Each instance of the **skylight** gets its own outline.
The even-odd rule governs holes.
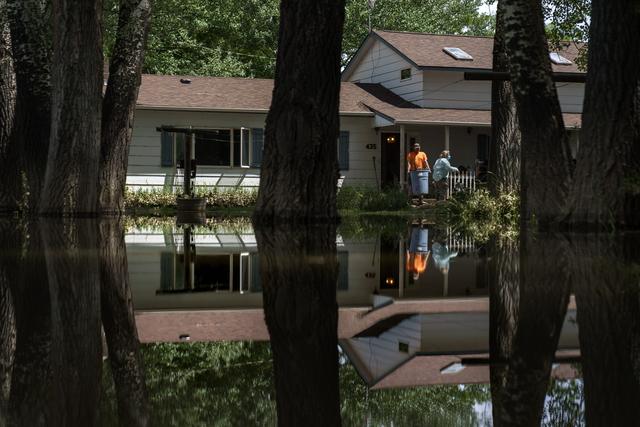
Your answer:
[[[465,368],[461,363],[455,362],[454,362],[444,368],[440,371],[443,374],[453,374],[457,373],[461,371]]]
[[[473,57],[462,49],[455,47],[444,47],[443,50],[445,52],[457,60],[473,60]]]
[[[563,65],[570,65],[573,63],[572,62],[558,53],[556,52],[550,52],[549,55],[550,59],[554,64]]]

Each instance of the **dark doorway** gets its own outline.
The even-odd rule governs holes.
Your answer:
[[[381,133],[382,156],[381,179],[381,183],[383,187],[393,186],[397,186],[399,182],[400,154],[400,133]]]

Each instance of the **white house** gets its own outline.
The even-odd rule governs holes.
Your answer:
[[[493,38],[384,31],[371,31],[343,72],[340,103],[340,133],[338,154],[341,174],[345,185],[395,186],[405,182],[405,156],[410,142],[419,141],[432,162],[443,148],[452,150],[453,164],[473,169],[478,162],[487,161],[490,141],[490,116],[491,82],[465,80],[464,73],[468,71],[491,71]],[[144,75],[140,89],[129,161],[127,184],[133,188],[163,187],[168,190],[180,186],[181,134],[161,131],[164,126],[191,127],[196,131],[195,155],[198,167],[196,186],[258,187],[264,125],[273,89],[273,80],[257,79]],[[584,83],[556,83],[566,126],[570,130],[575,151],[581,122]],[[554,73],[559,76],[578,77],[584,74],[574,63],[579,49],[569,45],[564,51],[550,54]]]

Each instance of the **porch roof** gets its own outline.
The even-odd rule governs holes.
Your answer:
[[[379,84],[368,84],[356,83],[358,87],[368,94],[362,98],[362,103],[373,112],[392,124],[421,125],[481,126],[491,126],[491,110],[441,108],[423,108],[406,101],[386,88]],[[566,128],[581,128],[581,113],[563,113],[563,117]]]

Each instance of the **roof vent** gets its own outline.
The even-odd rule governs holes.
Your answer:
[[[572,62],[558,53],[556,52],[550,52],[549,55],[550,59],[554,64],[561,65],[570,65],[573,63]]]
[[[473,57],[462,49],[455,47],[444,47],[443,50],[445,52],[457,60],[473,60]]]
[[[190,84],[191,82],[191,80],[190,79],[182,78],[180,79],[180,83],[185,84]]]

